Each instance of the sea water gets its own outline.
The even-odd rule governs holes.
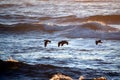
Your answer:
[[[6,60],[10,57],[21,62],[31,65],[35,65],[36,69],[37,64],[48,65],[46,70],[43,65],[39,70],[34,69],[29,73],[22,72],[22,74],[14,75],[15,74],[9,76],[5,75],[0,78],[3,80],[17,80],[15,79],[24,80],[48,80],[54,74],[58,73],[62,73],[72,77],[72,78],[77,79],[82,75],[88,77],[96,77],[105,76],[109,80],[120,80],[120,1],[87,1],[65,0],[18,0],[0,0],[0,59]],[[69,43],[69,45],[65,45],[61,47],[58,47],[58,42],[66,39]],[[45,49],[44,45],[44,40],[48,39],[52,41],[50,42]],[[96,45],[94,41],[99,39],[104,43]]]

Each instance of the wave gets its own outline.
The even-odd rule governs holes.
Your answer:
[[[21,2],[19,2],[12,0],[8,1],[6,0],[2,1],[0,0],[1,4],[0,3],[0,8],[8,8],[13,7],[24,6],[22,7],[27,6],[33,6],[34,5],[34,1],[30,0],[29,2],[25,0],[21,0]]]
[[[93,22],[84,22],[79,25],[70,25],[66,26],[52,25],[48,24],[50,25],[42,24],[34,24],[22,23],[10,25],[6,25],[0,24],[0,32],[12,32],[19,33],[31,31],[36,31],[40,32],[53,33],[58,35],[59,36],[63,36],[73,38],[78,38],[80,37],[85,38],[83,37],[88,38],[97,38],[112,39],[120,39],[120,30],[116,28],[114,28],[106,24],[100,22],[96,22],[92,21]]]
[[[80,18],[74,15],[70,15],[72,16],[58,17],[60,18],[56,21],[62,22],[60,23],[64,23],[67,22],[65,23],[72,22],[72,23],[75,22],[81,22],[92,21],[96,21],[103,22],[109,24],[120,24],[120,15],[97,15],[91,16]],[[58,18],[53,18],[56,19]]]
[[[107,23],[116,24],[120,24],[120,15],[98,15],[94,16],[86,17],[85,20],[89,20],[88,21],[90,20],[95,21],[101,21]]]
[[[34,31],[42,31],[50,33],[63,30],[71,28],[68,26],[63,26],[51,25],[47,24],[49,25],[45,24],[36,24],[22,23],[18,23],[20,24],[16,24],[10,25],[0,24],[0,31],[5,32],[21,32]],[[73,27],[72,25],[71,27]]]
[[[112,79],[112,77],[118,77],[118,79],[120,75],[119,75],[120,73],[119,72],[105,71],[101,70],[87,69],[80,69],[76,68],[64,67],[57,66],[44,64],[40,64],[32,65],[21,62],[16,62],[6,61],[0,60],[0,77],[4,79],[2,80],[4,80],[5,77],[10,77],[11,80],[12,80],[17,77],[21,77],[22,75],[22,79],[19,80],[22,80],[27,77],[29,77],[29,79],[33,79],[31,78],[35,79],[36,78],[38,80],[42,79],[43,80],[48,80],[55,74],[60,73],[70,76],[72,76],[72,78],[76,79],[80,78],[78,77],[82,75],[85,76],[89,77],[87,78],[99,77],[104,76],[110,80]],[[95,73],[93,74],[91,76],[91,73]],[[110,77],[111,79],[109,79]]]
[[[107,24],[120,24],[120,15],[97,15],[85,17],[78,17],[74,15],[68,15],[70,16],[58,17],[40,17],[39,20],[45,21],[50,20],[54,20],[58,23],[62,24],[63,23],[77,23],[90,21],[94,21],[103,22]]]
[[[120,30],[109,26],[105,24],[97,22],[86,22],[78,26],[76,26],[74,27],[60,32],[60,35],[67,37],[74,38],[94,38],[109,39],[114,39],[117,40],[115,39],[120,40],[119,36],[120,38],[119,34],[120,36]]]
[[[33,14],[37,14],[32,17],[31,16],[19,15],[15,14],[17,15],[7,15],[9,14],[4,15],[6,14],[2,15],[4,14],[0,15],[1,20],[2,19],[16,19],[21,21],[21,18],[24,22],[27,18],[28,20],[26,21],[33,21],[33,19],[37,20],[36,19],[41,22],[43,22],[43,23],[47,21],[48,22],[54,22],[54,24],[59,24],[72,23],[72,24],[84,22],[90,21],[94,21],[103,22],[107,24],[120,24],[120,15],[97,15],[85,17],[78,17],[74,15],[65,16],[61,17],[49,17],[51,16],[43,17],[40,16],[36,13]]]
[[[93,30],[97,31],[95,30],[102,31],[116,31],[120,29],[114,28],[112,27],[107,25],[107,24],[101,22],[91,21],[87,21],[89,22],[84,22],[79,25],[73,25],[63,26],[48,24],[37,24],[23,23],[14,24],[12,25],[0,24],[0,31],[27,31],[38,30],[42,30],[46,31],[44,30],[49,31],[59,31],[73,29],[78,28],[83,30],[84,29],[88,29]]]
[[[37,30],[44,30],[43,25],[38,25],[40,26],[37,25],[24,23],[18,23],[20,24],[7,25],[0,24],[0,31],[4,32],[2,31],[7,32],[23,32]]]
[[[92,1],[94,0],[73,0],[76,2],[109,2],[107,1],[112,2],[119,2],[119,0],[114,0],[116,1],[112,0],[104,0],[106,1],[102,0],[103,1],[96,0]]]
[[[3,14],[1,15],[0,16],[1,20],[4,19],[22,19],[29,18],[23,15],[11,15],[7,14]],[[29,19],[31,19],[30,16]]]
[[[0,8],[6,8],[18,6],[17,4],[0,4]]]

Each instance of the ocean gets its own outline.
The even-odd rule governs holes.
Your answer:
[[[69,76],[75,79],[79,79],[80,76],[82,76],[90,78],[99,77],[103,76],[107,78],[107,80],[120,80],[120,1],[118,0],[103,1],[95,0],[94,1],[90,0],[28,0],[0,0],[0,60],[6,61],[10,57],[18,61],[23,63],[26,65],[19,70],[21,71],[12,70],[4,72],[0,72],[0,80],[49,80],[54,74],[61,73]],[[67,46],[65,43],[63,47],[58,47],[58,42],[63,41],[61,40],[66,40],[70,43]],[[44,47],[44,40],[51,40],[51,43],[48,43],[47,47]],[[96,45],[95,41],[100,39],[103,43]]]

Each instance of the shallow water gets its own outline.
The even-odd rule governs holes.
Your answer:
[[[58,0],[30,0],[29,2],[26,0],[20,0],[19,4],[16,0],[8,0],[10,1],[4,0],[0,0],[0,10],[1,8],[0,15],[0,59],[7,60],[10,55],[14,59],[24,63],[28,65],[27,68],[22,68],[22,72],[17,74],[17,71],[15,74],[11,73],[11,75],[6,74],[1,76],[1,80],[15,80],[19,77],[19,80],[27,80],[25,79],[32,80],[34,79],[39,80],[48,80],[53,75],[57,73],[62,73],[70,76],[74,78],[74,79],[78,79],[80,75],[88,77],[92,77],[105,76],[109,80],[120,80],[120,63],[120,26],[119,28],[120,20],[120,9],[119,2],[83,2],[68,0],[64,1]],[[68,40],[69,44],[62,47],[58,47],[57,43],[62,40]],[[52,41],[45,49],[43,40],[48,39]],[[102,39],[103,43],[98,45],[95,44],[95,40]],[[43,65],[43,67],[40,67],[36,64]],[[33,64],[33,67],[28,68]],[[48,69],[44,69],[45,66]],[[31,73],[27,72],[27,71],[31,71]],[[25,73],[24,69],[26,70]]]

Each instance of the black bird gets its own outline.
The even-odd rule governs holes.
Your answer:
[[[97,46],[99,43],[104,43],[100,40],[96,40],[95,42]]]
[[[44,47],[47,47],[47,44],[52,42],[49,40],[44,40]]]
[[[63,40],[59,42],[58,43],[58,47],[63,46],[65,44],[69,45],[67,44],[69,44],[68,41],[64,40]]]

